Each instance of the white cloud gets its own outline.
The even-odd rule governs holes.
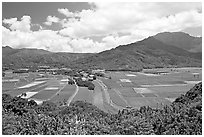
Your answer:
[[[99,52],[105,50],[104,45],[103,43],[95,42],[91,39],[87,38],[88,39],[84,39],[78,38],[80,39],[73,39],[69,42],[71,46],[72,47],[74,52],[88,53],[92,53]]]
[[[65,22],[62,23],[63,27],[66,27],[62,30],[62,34],[70,36],[79,37],[103,36],[111,34],[114,32],[130,34],[134,34],[138,31],[142,33],[142,35],[137,37],[142,37],[147,36],[150,34],[155,34],[161,31],[161,30],[172,31],[172,30],[177,31],[184,29],[189,26],[192,27],[197,26],[201,26],[201,17],[202,13],[197,9],[201,9],[201,3],[95,3],[96,8],[92,10],[84,10],[76,13],[80,19],[80,20],[73,19],[73,20]]]
[[[67,17],[74,17],[74,13],[69,11],[68,9],[64,8],[60,9],[58,9],[58,12],[66,16]]]
[[[55,23],[59,22],[59,18],[58,18],[54,16],[48,16],[47,19],[47,21],[43,23],[49,26],[53,24],[51,23]]]
[[[25,32],[31,31],[30,30],[31,24],[30,26],[31,21],[31,17],[29,16],[23,16],[21,19],[21,21],[17,21],[17,18],[5,19],[4,18],[3,23],[8,24],[11,30],[17,30]]]
[[[16,22],[17,20],[17,18],[11,18],[9,19],[5,19],[4,18],[3,23],[11,25],[12,24]]]
[[[4,27],[1,29],[3,30],[2,33],[3,36],[2,41],[3,45],[8,45],[14,48],[35,48],[46,49],[50,51],[58,52],[63,51],[71,52],[73,51],[71,47],[68,44],[68,43],[70,39],[68,38],[63,37],[59,35],[58,35],[56,31],[48,30],[42,30],[31,32],[14,31],[10,31]]]
[[[62,29],[57,31],[47,30],[42,28],[37,31],[30,31],[31,19],[29,16],[23,16],[19,22],[17,18],[5,19],[4,18],[3,23],[8,25],[9,29],[2,27],[3,45],[8,45],[17,48],[28,47],[46,49],[50,51],[59,52],[61,51],[66,52],[98,52],[116,47],[120,45],[128,44],[137,41],[164,31],[180,31],[189,28],[198,27],[202,26],[202,20],[201,3],[95,3],[94,9],[83,10],[80,12],[71,12],[67,9],[58,9],[58,12],[66,16],[65,20],[54,16],[48,16],[45,25],[52,25],[52,23],[59,23],[62,25]],[[91,36],[102,37],[101,41],[94,41]]]

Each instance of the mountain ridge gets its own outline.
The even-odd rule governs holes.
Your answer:
[[[190,52],[202,52],[202,37],[194,37],[186,33],[182,32],[161,32],[163,33],[159,33],[154,36],[154,38],[163,42],[170,45],[173,45],[186,50]]]
[[[71,65],[75,67],[79,66],[74,64],[80,64],[79,67],[86,67],[84,66],[91,67],[98,66],[99,68],[106,69],[122,69],[124,70],[133,69],[139,70],[143,68],[165,67],[170,66],[168,65],[181,66],[201,66],[201,56],[197,56],[197,54],[189,52],[180,48],[171,45],[167,45],[162,42],[157,40],[153,37],[149,37],[145,39],[134,43],[119,46],[113,49],[101,52],[95,55],[93,55],[87,58],[82,58],[78,60],[77,60],[72,64]]]
[[[40,49],[26,49],[28,48],[20,49],[13,49],[10,47],[2,47],[2,53],[3,65],[7,65],[14,64],[15,67],[20,67],[28,65],[49,65],[64,66],[72,68],[99,68],[109,70],[140,70],[144,68],[167,67],[171,67],[171,66],[175,67],[198,66],[202,66],[202,52],[192,52],[188,50],[183,49],[180,45],[174,46],[176,45],[170,45],[167,41],[166,43],[162,41],[158,40],[158,35],[159,36],[168,32],[164,32],[165,33],[160,33],[154,36],[151,36],[140,41],[124,45],[121,45],[115,48],[97,53],[78,53],[56,52],[52,52]],[[189,38],[193,37],[188,34],[179,32],[175,33],[177,32],[171,33],[169,31],[168,34],[181,34],[188,36]]]

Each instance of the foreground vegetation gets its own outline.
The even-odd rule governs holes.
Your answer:
[[[2,94],[2,134],[6,135],[9,134],[19,134],[24,135],[28,134],[53,135],[58,134],[81,135],[85,134],[94,135],[106,134],[129,135],[135,134],[136,135],[142,134],[143,135],[155,134],[159,135],[164,134],[180,134],[202,134],[202,83],[200,83],[195,85],[192,89],[185,94],[178,98],[169,106],[165,106],[161,109],[154,109],[147,106],[142,107],[139,109],[130,109],[132,110],[125,109],[117,113],[119,114],[112,114],[106,113],[91,104],[86,102],[78,101],[72,103],[68,106],[60,107],[55,104],[51,102],[45,102],[41,105],[37,105],[34,101],[30,101],[17,97],[12,97],[7,94]]]

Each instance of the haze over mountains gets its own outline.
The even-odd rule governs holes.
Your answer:
[[[66,66],[72,68],[99,68],[109,70],[139,70],[143,68],[165,67],[172,66],[184,67],[194,66],[201,67],[202,63],[202,38],[194,37],[182,32],[174,32],[172,33],[168,32],[164,32],[137,42],[125,45],[121,45],[114,49],[109,50],[98,53],[62,53],[64,52],[55,53],[44,50],[38,49],[13,49],[7,46],[2,48],[2,58],[3,66],[7,66],[11,65],[15,67],[23,67],[31,65],[35,65]]]

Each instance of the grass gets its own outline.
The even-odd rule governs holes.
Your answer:
[[[68,102],[66,101],[70,99],[69,98],[75,93],[72,91],[70,92],[64,93],[66,92],[61,93],[61,92],[57,95],[50,99],[50,101],[51,101],[55,103],[59,104],[63,102]]]
[[[114,114],[117,114],[118,112],[118,110],[117,110],[111,106],[109,106],[111,105],[106,102],[104,102],[104,108],[105,108],[107,112]]]
[[[14,88],[15,88],[15,83],[17,82],[2,82],[2,91],[8,91]]]
[[[23,93],[30,91],[26,89],[12,89],[14,90],[8,91],[8,95],[9,94],[14,97],[15,96],[16,96]]]
[[[163,86],[159,87],[148,87],[148,89],[149,89],[155,93],[159,93],[172,92],[183,92],[181,93],[186,92],[191,89],[194,85],[195,84],[188,84],[190,85],[180,86],[169,86],[161,87]]]
[[[122,82],[121,85],[123,87],[135,87],[135,84],[131,82]]]
[[[109,90],[108,91],[110,98],[114,104],[118,105],[119,106],[126,107],[127,106],[126,102],[122,99],[121,98],[113,89]]]
[[[59,92],[66,93],[72,92],[76,90],[76,85],[68,85],[68,84]]]
[[[136,92],[132,89],[134,88],[131,88],[127,87],[129,88],[120,88],[116,89],[121,93],[122,96],[127,97],[143,97],[139,94],[135,93]]]
[[[120,87],[120,82],[116,83],[118,82],[111,79],[107,79],[101,78],[102,82],[106,85],[108,89],[117,88],[117,87],[120,88],[121,86]]]
[[[36,92],[40,91],[44,89],[48,86],[46,83],[45,85],[39,86],[36,88],[29,91],[31,92]]]
[[[157,93],[157,96],[165,98],[175,98],[180,96],[182,94],[186,94],[183,92],[165,92],[163,93]]]
[[[44,90],[38,93],[33,96],[32,97],[32,98],[42,100],[47,100],[53,96],[55,94],[57,94],[55,93],[59,90]]]
[[[164,98],[152,97],[144,97],[138,98],[130,97],[125,98],[127,99],[128,103],[129,104],[133,107],[135,108],[139,108],[143,106],[150,106],[154,108],[159,107],[161,107],[163,105],[167,105],[171,103],[170,101]]]
[[[72,102],[77,101],[83,101],[87,102],[92,103],[93,97],[93,91],[88,90],[88,88],[86,87],[79,87],[79,90],[75,97],[73,98]]]
[[[95,86],[93,94],[93,103],[92,101],[93,105],[97,106],[97,107],[105,112],[109,112],[105,109],[104,105],[104,101],[105,102],[103,98],[103,94],[102,96],[103,92],[103,89],[102,88],[97,82],[93,81],[93,83]]]
[[[145,97],[158,97],[153,93],[143,93],[141,94]]]
[[[50,99],[50,101],[54,102],[58,104],[66,103],[69,99],[74,93],[76,89],[76,85],[69,85],[67,84],[57,95]]]

